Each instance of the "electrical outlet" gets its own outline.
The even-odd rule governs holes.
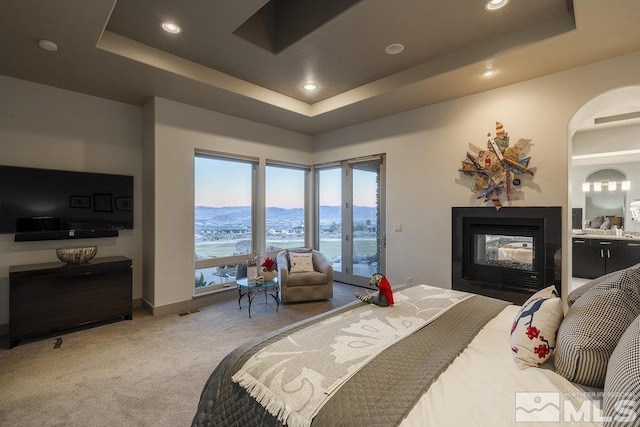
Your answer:
[[[406,280],[406,284],[411,284],[412,282],[412,277],[406,277],[405,282]]]
[[[402,224],[394,224],[394,232],[402,232]]]

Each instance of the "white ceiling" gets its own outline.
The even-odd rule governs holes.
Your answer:
[[[312,0],[277,0],[274,7],[285,12],[282,17],[265,23],[285,35],[294,34],[300,27],[320,25],[277,53],[254,44],[232,33],[266,4],[267,0],[3,0],[0,4],[0,74],[137,105],[157,96],[312,135],[403,111],[475,93],[640,50],[640,2],[636,0],[513,0],[502,11],[486,12],[483,0],[428,1],[422,0],[332,0],[333,4]],[[184,27],[180,35],[169,35],[160,29],[160,21],[171,18]],[[319,12],[338,3],[345,5],[340,13],[323,23],[316,23]],[[58,52],[43,51],[36,42],[44,38],[58,43]],[[406,49],[396,56],[383,52],[390,43],[403,43]],[[310,79],[319,85],[319,89],[309,93],[300,88]],[[479,74],[488,67],[497,71],[490,79]]]

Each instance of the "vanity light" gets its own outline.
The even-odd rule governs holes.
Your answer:
[[[182,31],[180,26],[172,22],[166,21],[161,24],[161,25],[164,30],[168,32],[173,34],[177,34],[181,32]]]
[[[509,3],[509,0],[491,0],[486,3],[485,8],[486,10],[491,11],[497,10],[505,6]]]
[[[592,182],[594,183],[586,182],[582,182],[582,192],[589,192],[591,189],[591,185],[593,185],[593,191],[601,191],[603,187],[606,187],[608,191],[617,191],[619,184],[622,191],[626,191],[630,190],[630,181],[605,181],[603,182]]]

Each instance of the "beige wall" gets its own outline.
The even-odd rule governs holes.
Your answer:
[[[157,97],[154,101],[154,155],[153,165],[155,169],[153,206],[144,205],[155,213],[153,234],[155,241],[153,247],[154,278],[153,285],[154,289],[153,300],[144,300],[154,308],[190,300],[194,290],[194,188],[193,175],[194,154],[196,149],[255,157],[260,159],[260,173],[264,174],[264,159],[284,160],[301,164],[311,164],[311,137],[277,128],[163,99]],[[258,189],[260,200],[264,200],[264,187]]]
[[[142,272],[141,268],[143,212],[141,208],[142,170],[141,129],[141,108],[3,76],[0,77],[0,164],[6,165],[133,175],[134,183],[135,229],[121,232],[119,238],[112,238],[33,242],[13,242],[14,235],[0,235],[0,325],[7,324],[9,320],[9,295],[8,274],[9,266],[58,261],[55,254],[55,247],[98,245],[98,256],[124,255],[132,259],[134,277],[133,298],[142,298]]]
[[[522,137],[533,139],[531,166],[538,167],[532,186],[525,188],[524,199],[508,203],[504,206],[562,206],[566,225],[570,224],[569,195],[569,158],[568,125],[573,116],[586,102],[600,94],[617,87],[640,84],[640,53],[576,69],[388,117],[314,137],[314,162],[323,162],[381,152],[387,152],[387,273],[392,282],[403,282],[408,275],[416,281],[450,288],[451,280],[451,206],[484,205],[470,195],[470,180],[457,172],[470,142],[481,147],[486,143],[488,132],[494,132],[494,121],[502,121],[513,142]],[[569,256],[563,258],[563,286],[566,290]],[[567,226],[563,232],[565,256],[569,251]],[[393,232],[393,224],[403,224],[403,232]]]
[[[515,206],[562,206],[569,225],[570,187],[568,125],[575,113],[589,100],[613,88],[640,84],[640,52],[573,70],[423,108],[312,137],[158,98],[140,108],[0,76],[0,163],[77,170],[133,174],[135,179],[136,229],[116,239],[95,239],[101,255],[123,254],[134,259],[134,297],[143,296],[152,307],[160,307],[191,300],[193,291],[193,150],[200,149],[259,157],[262,172],[266,158],[309,164],[387,152],[387,274],[396,284],[409,275],[416,281],[450,287],[451,206],[481,205],[469,193],[470,182],[457,171],[469,143],[483,145],[496,120],[502,121],[513,139],[532,138],[532,163],[539,171],[521,200],[511,203]],[[8,321],[8,266],[55,260],[54,250],[61,242],[13,243],[13,236],[0,236],[0,325]],[[392,224],[403,224],[403,232],[392,233]],[[563,261],[565,286],[568,272],[566,256]],[[565,253],[569,250],[567,229],[564,230]],[[141,282],[144,261],[145,291]]]

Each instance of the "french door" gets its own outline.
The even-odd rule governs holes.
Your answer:
[[[336,281],[362,286],[367,286],[372,275],[377,272],[385,273],[385,232],[384,155],[380,155],[340,162],[335,164],[316,166],[316,194],[317,218],[315,230],[318,250],[324,254],[332,264]]]

